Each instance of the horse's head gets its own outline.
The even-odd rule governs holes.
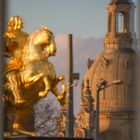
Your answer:
[[[53,33],[46,27],[41,27],[41,28],[34,33],[33,32],[32,38],[32,42],[33,40],[34,45],[40,46],[42,49],[42,53],[44,52],[45,55],[47,52],[47,56],[54,56],[56,53],[56,45],[54,39]]]

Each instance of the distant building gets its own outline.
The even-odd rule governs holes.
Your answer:
[[[92,118],[95,118],[95,112],[93,107],[94,101],[93,96],[92,98],[91,91],[89,85],[89,81],[88,79],[85,87],[84,82],[82,82],[81,93],[81,109],[78,115],[78,119],[77,120],[78,122],[75,127],[75,135],[73,136],[83,138],[87,137],[88,138],[89,138],[93,137],[94,133],[94,129],[95,127],[94,122],[96,121]],[[86,90],[84,93],[84,88],[86,88]]]
[[[134,10],[135,6],[132,0],[112,0],[109,4],[107,8],[108,12],[108,31],[104,39],[104,49],[99,55],[94,62],[89,65],[87,70],[85,73],[84,78],[85,86],[88,78],[90,83],[91,93],[94,99],[96,99],[96,86],[101,79],[107,80],[108,84],[113,82],[116,80],[123,80],[123,83],[113,85],[109,87],[104,89],[100,94],[100,135],[100,140],[135,140],[135,127],[134,123],[135,117],[135,95],[136,97],[135,88],[135,81],[134,77],[135,72],[136,52],[134,51],[136,42],[136,35],[134,29]],[[87,90],[84,88],[84,92]]]

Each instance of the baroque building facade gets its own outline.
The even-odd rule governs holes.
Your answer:
[[[99,102],[100,106],[99,121],[100,140],[130,140],[135,140],[135,127],[134,123],[135,117],[135,108],[136,110],[135,99],[136,94],[135,91],[135,73],[136,53],[134,50],[136,42],[136,35],[134,29],[134,12],[135,6],[132,0],[111,0],[107,7],[108,13],[108,30],[105,36],[104,41],[104,49],[99,55],[96,59],[88,68],[85,73],[84,78],[85,85],[88,78],[91,89],[91,94],[94,99],[96,99],[96,95],[97,85],[100,81],[102,79],[106,80],[108,84],[115,82],[117,80],[123,81],[122,83],[114,84],[105,89],[100,92],[100,97]],[[84,92],[86,91],[86,88],[83,88]]]
[[[75,132],[74,136],[77,137],[83,138],[87,137],[88,138],[93,137],[94,133],[95,124],[95,120],[92,118],[95,118],[95,112],[93,107],[94,103],[94,100],[91,94],[91,91],[89,85],[89,80],[87,80],[86,87],[85,87],[84,82],[84,81],[82,82],[81,91],[81,109],[78,115],[78,120],[77,118],[78,122],[75,125]],[[86,88],[86,91],[84,91],[84,87],[85,89]]]

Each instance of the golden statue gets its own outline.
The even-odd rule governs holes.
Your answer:
[[[5,77],[5,81],[4,85],[5,89],[4,100],[6,102],[7,110],[10,112],[14,113],[14,119],[12,123],[8,126],[11,133],[15,132],[24,134],[29,135],[36,135],[36,133],[28,131],[24,126],[28,119],[30,112],[33,111],[33,106],[39,99],[44,97],[50,92],[54,93],[61,105],[65,103],[65,97],[66,93],[64,80],[64,76],[58,76],[57,78],[54,68],[53,64],[48,60],[48,57],[55,56],[56,52],[56,45],[54,39],[53,33],[46,27],[42,27],[35,32],[30,35],[20,30],[23,28],[23,23],[22,19],[18,16],[13,16],[15,17],[11,17],[8,23],[8,31],[3,34],[5,38],[7,43],[5,49],[5,56],[6,60],[4,76]],[[59,91],[57,85],[61,81],[61,91]]]

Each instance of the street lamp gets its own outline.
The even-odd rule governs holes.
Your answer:
[[[106,80],[102,79],[100,81],[96,86],[97,86],[96,95],[96,116],[95,121],[96,119],[95,124],[95,140],[98,140],[99,132],[99,94],[101,90],[105,90],[104,89],[109,87],[113,85],[123,83],[123,81],[121,80],[114,80],[112,83],[108,84],[107,85],[108,82]]]

